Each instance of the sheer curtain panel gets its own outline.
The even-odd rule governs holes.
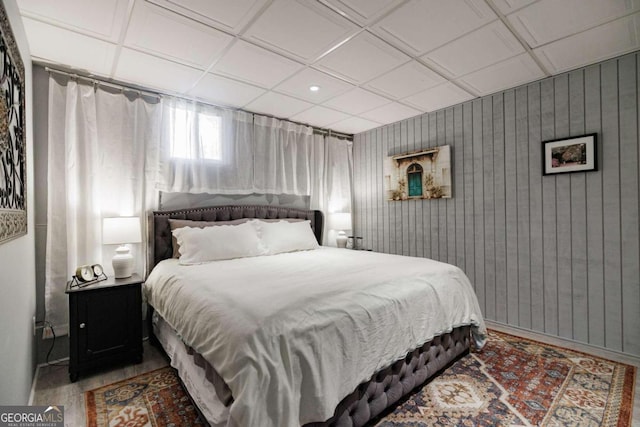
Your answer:
[[[247,112],[227,110],[179,99],[165,98],[163,102],[162,134],[159,163],[160,171],[159,187],[162,191],[173,192],[231,194],[250,194],[253,190],[253,115]]]
[[[161,112],[160,104],[149,103],[138,97],[131,99],[121,93],[115,94],[70,80],[65,85],[54,78],[49,79],[48,168],[48,199],[45,298],[46,318],[54,327],[57,335],[68,333],[67,299],[63,289],[78,265],[101,263],[108,275],[112,276],[111,261],[115,248],[102,247],[101,225],[103,217],[122,216],[139,216],[143,230],[146,223],[144,214],[147,209],[153,209],[157,200],[155,185],[157,173]],[[131,247],[137,261],[135,272],[143,273],[145,245],[136,244]]]
[[[255,175],[254,186],[254,192],[259,193],[277,194],[310,195],[314,137],[312,128],[290,122],[262,116],[254,115],[254,130],[255,134],[253,166]]]
[[[321,210],[324,214],[325,223],[323,239],[323,246],[336,246],[335,233],[329,229],[331,215],[337,213],[351,213],[352,203],[352,178],[353,168],[352,141],[337,138],[329,135],[323,137],[316,135],[315,143],[313,149],[313,156],[314,160],[312,173],[313,183],[311,187],[310,208]]]
[[[327,136],[325,140],[326,163],[325,166],[325,187],[328,213],[351,213],[352,201],[352,180],[353,168],[352,141],[341,139],[331,136]]]

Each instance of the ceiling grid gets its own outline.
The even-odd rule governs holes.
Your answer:
[[[18,0],[34,61],[97,77],[236,108],[276,116],[345,133],[357,133],[587,65],[640,49],[640,0],[376,0],[109,0]],[[308,89],[314,84],[321,88],[314,93]]]

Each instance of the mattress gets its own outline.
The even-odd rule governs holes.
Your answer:
[[[485,328],[473,290],[465,275],[456,267],[426,259],[323,248],[318,250],[218,262],[196,266],[179,266],[176,260],[167,260],[158,264],[145,283],[145,291],[150,302],[185,342],[203,356],[216,369],[232,391],[234,400],[229,409],[230,425],[259,425],[296,426],[331,418],[338,403],[360,384],[369,380],[372,374],[406,356],[408,352],[457,327],[470,325],[478,346],[482,345]]]

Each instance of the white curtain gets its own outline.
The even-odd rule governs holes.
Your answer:
[[[312,173],[313,182],[310,200],[310,208],[320,210],[324,213],[325,221],[323,245],[330,246],[335,246],[335,231],[331,229],[332,215],[338,213],[352,213],[352,176],[353,166],[352,141],[337,138],[331,135],[323,137],[316,135],[313,150],[314,165]]]
[[[291,122],[255,115],[254,120],[254,130],[255,134],[253,167],[255,176],[254,183],[254,193],[305,195],[310,195],[311,187],[311,175],[313,156],[313,145],[314,141],[313,128],[296,124]]]
[[[159,188],[164,191],[171,192],[234,194],[248,194],[253,192],[253,114],[240,111],[232,111],[178,99],[166,98],[163,100],[162,137],[160,153],[160,177]]]
[[[340,139],[332,136],[327,136],[325,142],[326,163],[325,166],[325,197],[327,201],[327,209],[329,213],[351,213],[352,201],[352,182],[353,168],[352,141]]]
[[[169,192],[228,194],[284,194],[304,196],[310,195],[314,137],[312,128],[280,120],[239,111],[232,111],[176,99],[166,99],[163,103],[163,133],[160,154],[160,189]],[[201,127],[205,120],[213,123],[211,134]]]
[[[138,97],[132,100],[121,94],[112,94],[72,80],[65,85],[49,78],[48,210],[45,296],[46,318],[54,327],[57,335],[68,332],[68,314],[65,287],[78,265],[101,263],[108,275],[112,275],[111,264],[114,248],[103,248],[101,234],[102,218],[114,216],[139,216],[144,230],[144,211],[153,208],[156,200],[155,184],[157,172],[161,112],[160,105],[148,103]],[[145,244],[130,245],[137,263],[135,271],[143,274]]]
[[[327,212],[328,202],[325,197],[326,196],[325,185],[326,187],[325,178],[326,150],[327,146],[325,143],[325,135],[314,134],[313,142],[312,157],[311,181],[310,196],[310,209],[322,210],[326,217]]]

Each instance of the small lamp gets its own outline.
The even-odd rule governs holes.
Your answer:
[[[346,248],[347,238],[345,230],[352,230],[351,213],[335,213],[330,215],[331,229],[338,231],[336,239],[336,244],[338,248]]]
[[[119,217],[115,218],[103,218],[103,245],[117,244],[121,245],[116,250],[116,254],[112,260],[112,264],[116,278],[126,278],[132,276],[134,265],[134,261],[127,243],[141,243],[141,234],[140,219],[137,217]]]

